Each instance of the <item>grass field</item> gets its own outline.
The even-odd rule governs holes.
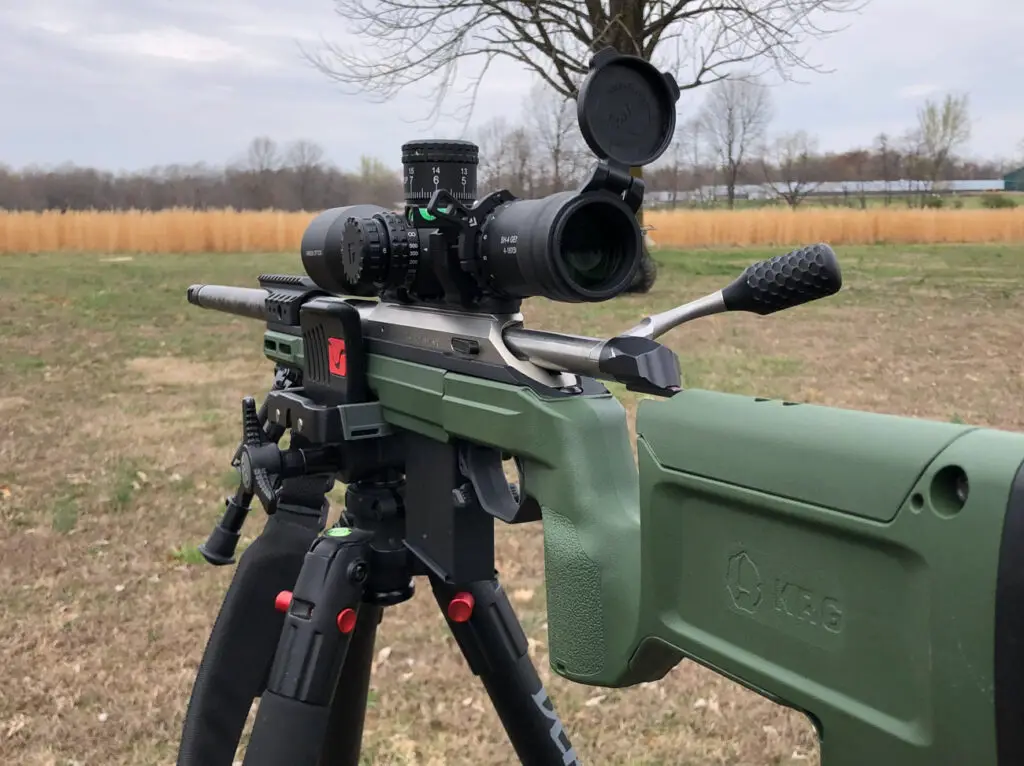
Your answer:
[[[24,766],[168,766],[174,762],[179,729],[197,663],[232,570],[203,564],[194,547],[206,537],[236,479],[228,464],[239,434],[239,398],[266,391],[272,366],[261,357],[261,325],[189,306],[183,297],[188,283],[211,282],[253,286],[260,271],[300,271],[294,255],[103,256],[46,254],[5,256],[0,263],[0,594],[0,653],[6,681],[0,688],[0,763]],[[771,317],[723,316],[700,320],[665,337],[681,358],[687,385],[1024,430],[1024,361],[1020,341],[1024,246],[1001,246],[837,247],[846,285],[834,298]],[[656,684],[614,691],[572,685],[547,671],[541,528],[498,526],[499,573],[533,643],[534,659],[582,758],[588,763],[681,766],[816,764],[814,730],[803,718],[689,663]],[[381,628],[366,735],[365,761],[375,766],[514,763],[496,717],[452,642],[431,596],[421,588],[414,600],[389,611]],[[736,250],[660,253],[660,279],[652,293],[583,308],[531,300],[525,308],[529,326],[592,335],[615,333],[645,314],[716,289],[750,262],[774,251]],[[245,531],[250,540],[263,522],[257,510]],[[619,392],[632,414],[637,401]]]
[[[645,211],[644,223],[654,227],[651,236],[658,247],[671,248],[802,245],[819,241],[839,245],[965,243],[1024,243],[1024,205],[1012,209],[912,210],[899,207],[862,209],[810,207],[793,210],[779,208],[696,211]],[[157,212],[128,211],[13,213],[0,211],[0,254],[49,252],[130,253],[181,253],[298,252],[303,233],[315,214],[282,212],[169,210]]]

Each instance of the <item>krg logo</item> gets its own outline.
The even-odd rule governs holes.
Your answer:
[[[739,610],[754,614],[762,600],[762,582],[759,570],[754,562],[745,551],[740,551],[729,558],[726,579],[726,584],[734,604]]]
[[[342,377],[347,376],[347,362],[345,346],[345,339],[332,338],[328,338],[329,371],[331,375]]]

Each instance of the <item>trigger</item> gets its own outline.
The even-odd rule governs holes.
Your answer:
[[[523,497],[519,487],[509,483],[505,475],[502,463],[502,453],[495,449],[467,443],[460,451],[460,470],[472,485],[476,498],[482,509],[490,515],[506,523],[513,524],[541,520],[541,507],[529,497]]]

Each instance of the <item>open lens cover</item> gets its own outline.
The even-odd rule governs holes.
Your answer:
[[[577,99],[577,113],[580,130],[586,143],[597,156],[630,167],[638,167],[654,162],[669,146],[675,133],[676,107],[681,92],[672,74],[659,72],[652,64],[639,57],[620,53],[609,47],[595,54],[590,63],[590,71],[581,85]]]

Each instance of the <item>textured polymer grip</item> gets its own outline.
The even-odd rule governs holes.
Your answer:
[[[529,460],[523,461],[524,490],[542,506],[550,663],[558,674],[584,684],[616,686],[630,684],[628,660],[635,648],[640,589],[638,482],[624,411],[615,399],[558,402],[552,408],[565,410],[561,434],[557,434],[563,449],[556,465],[545,465]]]
[[[721,292],[727,311],[745,311],[766,315],[834,294],[840,289],[842,282],[841,271],[834,252],[827,244],[820,243],[751,265],[734,281]]]
[[[638,476],[632,452],[626,412],[614,396],[582,396],[545,400],[527,390],[449,374],[445,382],[445,426],[448,432],[502,448],[521,459],[524,493],[538,502],[542,510],[550,665],[556,673],[579,683],[602,686],[624,686],[644,680],[630,664],[637,645],[640,586],[640,517],[638,503]]]
[[[641,632],[641,535],[637,471],[624,407],[613,395],[543,397],[532,390],[370,354],[368,378],[389,422],[440,441],[456,438],[501,450],[521,460],[524,492],[542,507],[550,666],[556,673],[576,682],[596,686],[623,686],[649,680],[669,669],[646,656],[639,663],[635,658]]]

